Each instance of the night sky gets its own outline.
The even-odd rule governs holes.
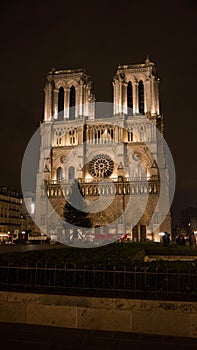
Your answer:
[[[171,150],[175,164],[177,180],[176,193],[173,205],[173,212],[177,212],[182,208],[197,204],[197,188],[196,184],[197,164],[196,150],[197,146],[197,114],[196,110],[197,96],[197,39],[197,4],[196,0],[162,1],[92,1],[16,1],[1,3],[0,39],[1,49],[1,70],[0,81],[1,119],[0,138],[1,160],[0,184],[20,191],[20,171],[23,155],[28,141],[39,126],[43,116],[44,87],[48,71],[54,66],[58,69],[85,68],[93,81],[97,102],[112,102],[112,78],[119,64],[125,64],[144,63],[147,53],[156,64],[158,74],[161,80],[160,89],[161,110],[165,120],[165,138]]]

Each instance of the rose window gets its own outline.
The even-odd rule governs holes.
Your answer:
[[[107,155],[103,154],[99,154],[92,159],[89,164],[89,171],[90,173],[93,177],[104,178],[102,179],[107,178],[112,174],[114,167],[114,163],[112,159]]]

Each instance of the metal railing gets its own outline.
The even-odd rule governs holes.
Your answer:
[[[102,296],[128,298],[138,298],[174,300],[196,300],[197,296],[197,274],[188,272],[189,273],[167,272],[149,272],[145,269],[144,271],[127,271],[125,267],[122,271],[112,270],[108,270],[86,269],[85,265],[83,269],[71,268],[56,268],[48,267],[12,266],[0,266],[0,290],[45,293],[49,293],[73,295]]]

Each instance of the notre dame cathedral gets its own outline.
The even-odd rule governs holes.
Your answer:
[[[147,56],[144,64],[119,65],[112,82],[113,88],[113,103],[96,103],[91,80],[84,69],[64,70],[52,69],[48,74],[45,88],[44,119],[41,125],[41,142],[39,168],[37,176],[36,195],[36,211],[35,222],[42,232],[50,235],[53,239],[64,242],[64,238],[68,234],[59,219],[63,218],[65,201],[69,197],[73,180],[77,179],[84,198],[89,204],[89,211],[88,215],[93,225],[87,232],[83,229],[82,235],[96,239],[111,237],[127,233],[129,238],[134,241],[141,241],[145,240],[160,241],[160,232],[171,231],[171,218],[169,210],[166,216],[158,204],[161,188],[161,173],[168,175],[168,170],[164,162],[158,166],[158,152],[163,152],[157,140],[157,131],[163,136],[163,120],[160,110],[158,80],[155,65]],[[169,192],[166,186],[165,193]]]

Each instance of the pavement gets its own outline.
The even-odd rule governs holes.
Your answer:
[[[134,350],[143,350],[146,348],[153,350],[196,350],[197,346],[197,339],[193,338],[175,337],[155,335],[150,335],[134,334],[123,332],[100,331],[94,330],[71,329],[33,325],[4,323],[0,323],[0,349],[5,350],[65,350]]]

